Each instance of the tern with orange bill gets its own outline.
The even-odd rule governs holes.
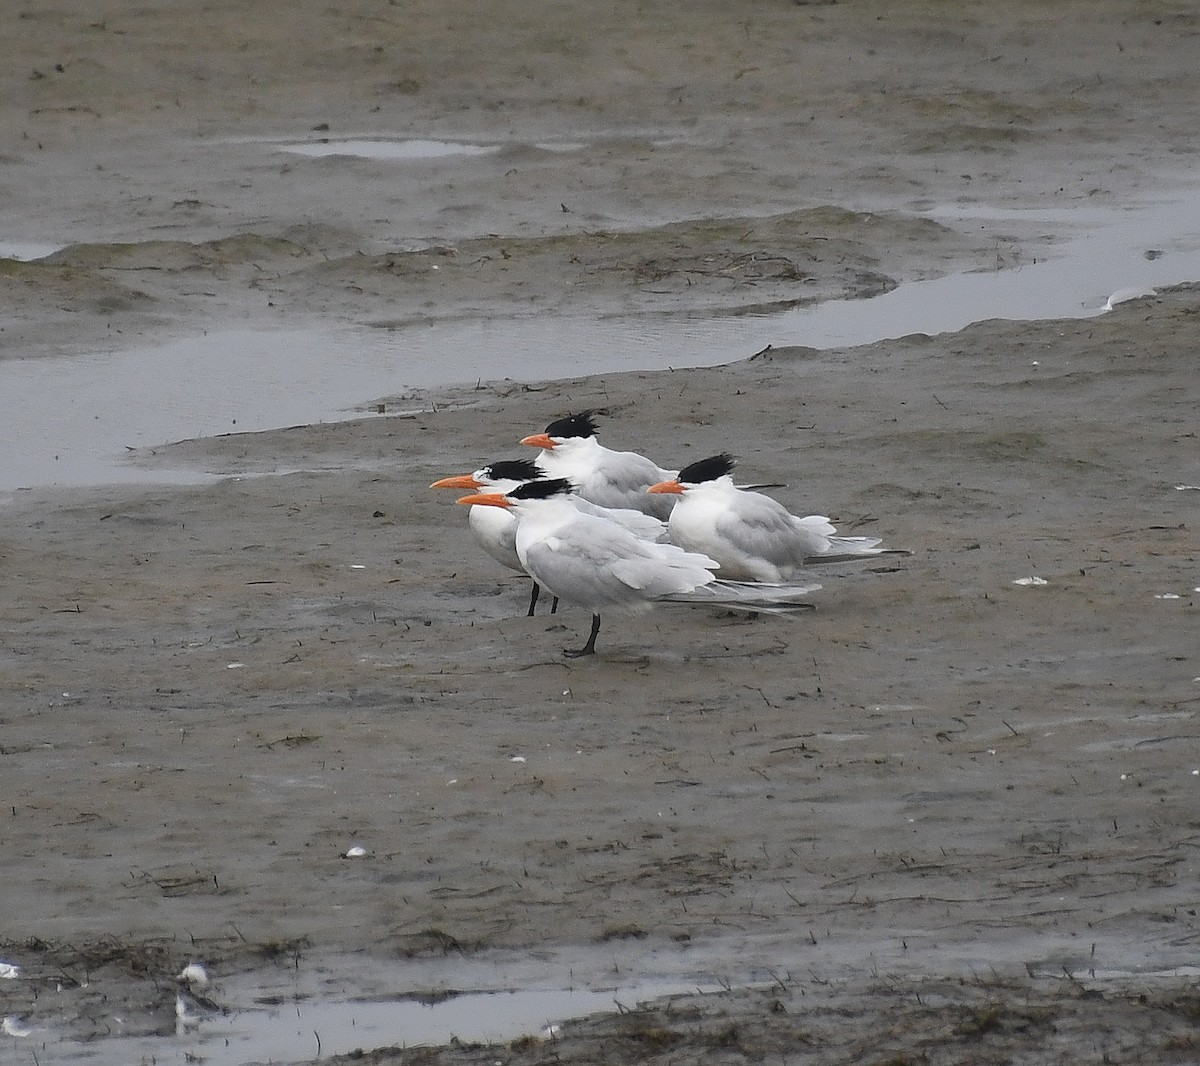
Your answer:
[[[881,538],[841,536],[826,516],[796,517],[774,498],[734,485],[732,475],[735,459],[726,452],[686,466],[675,476],[649,487],[650,495],[668,495],[678,500],[667,521],[671,541],[689,551],[704,553],[718,562],[722,577],[751,582],[779,582],[788,580],[800,568],[814,563],[840,561],[878,555],[907,553],[881,547]]]
[[[792,613],[813,607],[801,599],[820,588],[819,584],[747,583],[718,579],[714,573],[718,564],[706,555],[689,551],[672,544],[638,537],[629,529],[601,515],[583,513],[570,501],[571,484],[562,478],[528,481],[507,492],[476,493],[462,497],[456,502],[476,508],[491,507],[516,514],[515,550],[523,568],[536,582],[562,600],[587,608],[592,614],[591,632],[584,646],[564,652],[571,657],[593,654],[603,610],[642,611],[663,603],[722,606],[751,612]]]
[[[637,452],[619,452],[601,445],[597,438],[596,411],[586,410],[551,422],[542,433],[526,436],[520,443],[542,449],[536,461],[548,479],[561,478],[570,481],[579,495],[590,502],[607,507],[637,509],[664,520],[668,517],[675,501],[671,496],[649,496],[646,489],[675,475]]]
[[[478,544],[491,557],[504,566],[519,573],[527,573],[517,555],[515,547],[516,520],[514,515],[501,509],[486,507],[472,507],[468,513],[468,525]],[[436,489],[483,490],[504,493],[525,482],[542,478],[542,473],[534,461],[522,459],[498,461],[471,473],[444,478],[434,482],[430,487]],[[533,617],[540,593],[539,584],[533,580],[527,616]],[[556,613],[557,600],[551,605],[551,613]]]
[[[515,546],[516,516],[508,509],[472,506],[468,514],[468,525],[482,549],[495,560],[518,573],[527,573],[517,554]],[[430,488],[453,488],[463,490],[487,490],[504,494],[521,484],[543,478],[542,471],[532,459],[496,461],[471,473],[445,478],[433,483]],[[652,540],[667,540],[665,522],[638,510],[606,508],[593,504],[572,493],[567,498],[579,511],[603,517],[622,525],[637,537]],[[539,583],[534,579],[527,615],[533,617],[540,593]],[[557,596],[550,607],[552,615],[557,609]]]

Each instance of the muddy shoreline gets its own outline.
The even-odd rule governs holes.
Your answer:
[[[10,1011],[86,1034],[97,994],[152,1008],[130,1027],[150,1035],[172,1025],[173,973],[199,955],[228,983],[273,966],[321,973],[328,952],[360,952],[385,961],[488,960],[548,951],[576,961],[574,980],[602,982],[614,942],[643,968],[744,982],[772,972],[842,983],[867,970],[897,982],[1035,973],[1087,983],[1088,970],[1135,975],[1191,966],[1194,926],[1195,561],[1188,482],[1195,290],[1180,290],[1085,323],[987,324],[962,333],[844,353],[778,352],[727,368],[547,383],[530,392],[466,394],[467,405],[412,419],[379,419],[178,445],[195,461],[292,463],[296,453],[355,454],[355,466],[277,477],[231,478],[209,487],[19,496],[6,510],[5,562],[24,579],[10,602],[5,759],[14,812],[7,826],[23,908],[3,953],[33,978],[4,989]],[[813,618],[784,623],[661,613],[615,626],[595,663],[565,662],[558,653],[587,627],[579,613],[524,619],[525,588],[476,554],[454,505],[424,489],[438,474],[463,469],[552,410],[607,403],[609,436],[649,401],[657,412],[635,443],[650,453],[705,454],[725,446],[728,425],[776,427],[742,458],[749,477],[806,467],[805,499],[832,501],[838,522],[915,549],[900,566],[828,576]],[[1129,449],[1131,396],[1154,411]],[[417,979],[417,972],[381,978],[374,995]],[[838,405],[847,375],[858,382],[858,403]],[[66,972],[80,990],[44,994]],[[1185,969],[1169,987],[1182,996],[1195,982]]]
[[[1184,1062],[1197,1057],[1198,717],[1195,374],[1200,288],[1182,284],[1085,320],[977,323],[962,331],[833,350],[780,346],[709,369],[579,375],[566,352],[552,374],[363,398],[384,415],[135,447],[123,461],[151,478],[187,469],[210,483],[18,489],[0,497],[0,791],[4,854],[0,995],[0,1060],[24,1063],[280,1061],[278,1050],[239,1052],[220,1026],[319,1007],[514,988],[617,988],[615,974],[717,990],[564,1024],[550,1037],[403,1049],[403,1039],[308,1043],[289,1060],[400,1063],[800,1060],[813,1063]],[[518,3],[483,21],[461,4],[261,4],[237,16],[116,2],[101,11],[30,11],[15,21],[0,95],[10,239],[66,246],[38,263],[0,258],[0,365],[158,344],[211,328],[384,328],[494,316],[723,314],[858,294],[965,270],[1009,270],[1053,254],[1058,237],[1019,213],[1165,197],[1193,162],[1200,18],[1183,6],[1116,3],[964,9],[864,2],[607,10],[569,2],[536,19]],[[693,609],[613,622],[594,661],[563,660],[588,623],[579,610],[525,619],[526,586],[478,552],[453,501],[427,485],[521,451],[518,439],[582,407],[603,409],[602,440],[673,466],[730,449],[748,480],[782,481],[781,501],[914,551],[900,562],[830,571],[810,618],[748,621]],[[287,156],[278,143],[358,135],[503,144],[468,164]],[[214,981],[184,1008],[216,1013],[180,1024],[177,974],[197,959]],[[930,219],[946,203],[972,223]]]

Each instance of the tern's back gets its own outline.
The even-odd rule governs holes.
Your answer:
[[[644,608],[663,596],[689,591],[712,580],[712,561],[668,544],[648,542],[608,519],[579,512],[569,505],[549,502],[521,513],[517,533],[517,552],[529,573],[549,590],[564,600],[598,611],[607,607]]]

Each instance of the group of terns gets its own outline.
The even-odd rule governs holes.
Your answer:
[[[886,551],[879,538],[840,536],[825,516],[796,517],[771,496],[733,483],[734,458],[726,452],[695,462],[674,473],[638,453],[615,451],[599,444],[594,410],[551,421],[544,432],[527,436],[519,443],[540,449],[535,459],[498,461],[468,474],[440,479],[431,487],[472,490],[456,502],[469,506],[469,526],[482,548],[498,562],[534,580],[527,614],[532,616],[542,588],[555,598],[590,609],[593,623],[585,645],[564,651],[570,657],[594,654],[602,610],[642,610],[661,603],[707,604],[756,613],[792,613],[813,607],[803,599],[822,586],[800,578],[799,570],[815,563],[875,556]]]

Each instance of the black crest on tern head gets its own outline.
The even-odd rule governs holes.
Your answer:
[[[506,480],[527,481],[540,479],[543,475],[540,469],[533,460],[519,459],[498,461],[491,464],[484,469],[488,476],[495,480]]]
[[[584,438],[595,436],[597,431],[597,427],[594,417],[595,411],[591,409],[561,418],[552,422],[546,427],[545,432],[549,437]]]
[[[700,460],[685,467],[679,472],[678,479],[682,484],[695,484],[712,481],[724,476],[731,474],[736,462],[735,457],[728,453],[723,453]]]
[[[542,479],[544,480],[528,481],[518,486],[506,494],[510,498],[520,500],[545,499],[560,495],[566,495],[573,492],[574,488],[570,481],[563,479]]]

